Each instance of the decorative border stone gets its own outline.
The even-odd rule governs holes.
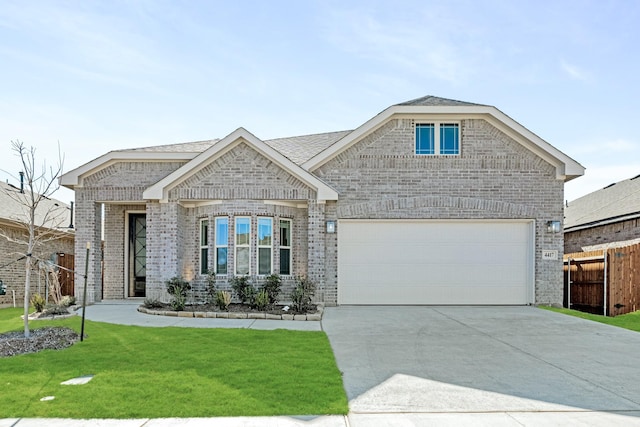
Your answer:
[[[180,311],[180,312],[165,310],[154,310],[139,306],[137,311],[145,314],[189,318],[209,318],[232,319],[257,319],[280,320],[311,321],[321,321],[324,309],[324,303],[317,303],[317,312],[308,314],[274,314],[262,312],[251,312],[247,313],[241,312],[200,312]]]

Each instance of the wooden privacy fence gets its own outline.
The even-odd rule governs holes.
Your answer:
[[[635,311],[640,308],[640,244],[630,246],[594,251],[573,253],[564,255],[564,306],[582,311],[610,316],[615,316]]]

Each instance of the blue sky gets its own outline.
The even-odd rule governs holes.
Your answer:
[[[425,95],[431,95],[493,105],[588,168],[586,175],[567,184],[565,198],[571,200],[617,181],[640,174],[640,26],[640,1],[426,1],[143,1],[3,1],[0,10],[0,170],[0,179],[15,182],[19,166],[10,144],[16,138],[37,149],[37,159],[56,163],[58,142],[65,157],[64,168],[69,171],[111,150],[224,137],[241,125],[262,139],[352,129],[391,105]],[[66,202],[73,199],[70,190],[55,195]]]

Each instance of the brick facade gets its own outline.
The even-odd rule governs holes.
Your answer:
[[[461,154],[456,156],[415,156],[414,151],[414,119],[402,117],[389,120],[311,172],[338,192],[339,200],[319,200],[312,186],[278,165],[245,142],[238,144],[200,168],[197,172],[167,191],[167,201],[142,201],[144,189],[180,167],[184,162],[121,162],[84,177],[83,186],[76,189],[78,236],[76,247],[77,260],[83,263],[85,242],[99,243],[101,216],[100,202],[105,202],[105,263],[104,298],[123,298],[125,286],[125,224],[127,211],[147,211],[147,296],[166,300],[164,281],[174,276],[183,276],[194,285],[192,300],[204,298],[206,277],[199,272],[199,225],[202,218],[209,219],[209,242],[214,242],[214,218],[224,216],[229,217],[229,270],[234,266],[233,235],[234,217],[249,216],[254,231],[260,215],[274,218],[274,268],[278,266],[278,218],[293,220],[293,274],[285,280],[285,296],[292,285],[294,275],[307,275],[318,283],[317,299],[329,304],[337,304],[337,234],[325,233],[325,220],[355,219],[529,219],[535,222],[535,303],[558,304],[562,299],[561,258],[551,261],[541,260],[542,249],[563,251],[563,235],[546,232],[546,221],[563,219],[563,181],[556,176],[556,168],[483,119],[461,119]],[[88,295],[91,301],[101,299],[99,258],[92,254],[89,280],[93,285]],[[256,272],[255,236],[253,232],[251,271]],[[217,277],[217,288],[226,289],[229,275]],[[210,244],[209,265],[213,265],[213,251]]]
[[[564,236],[565,242],[564,253],[571,253],[591,250],[590,247],[605,244],[640,239],[640,217],[628,220],[587,228],[580,230],[566,232]]]

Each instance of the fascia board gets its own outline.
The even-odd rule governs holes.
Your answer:
[[[166,152],[119,151],[112,151],[89,162],[60,176],[59,184],[67,188],[74,189],[74,187],[81,186],[83,177],[92,174],[109,166],[115,163],[123,161],[161,161],[184,160],[190,160],[197,155],[197,153],[189,152],[174,153]]]
[[[246,141],[263,155],[317,191],[317,198],[324,200],[337,200],[338,196],[337,192],[315,176],[303,169],[243,128],[239,128],[227,136],[160,181],[146,189],[143,193],[143,197],[148,200],[166,200],[168,191],[200,170],[203,164],[210,162],[230,150],[242,141]]]

